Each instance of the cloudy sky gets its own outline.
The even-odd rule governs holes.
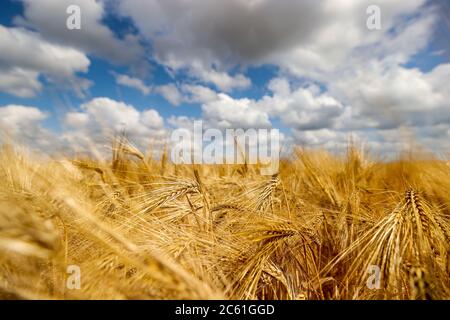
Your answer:
[[[205,126],[219,128],[279,128],[283,134],[283,143],[335,149],[346,145],[350,135],[362,141],[374,151],[385,153],[398,151],[412,143],[420,144],[439,153],[450,152],[450,1],[446,0],[226,0],[2,0],[0,14],[0,137],[10,137],[38,149],[55,151],[66,147],[83,149],[89,142],[101,143],[110,132],[126,130],[130,139],[140,146],[161,142],[171,129],[189,126],[196,119],[203,119]],[[69,30],[66,26],[68,6],[74,4],[81,8],[81,30]],[[381,10],[381,29],[369,30],[367,7],[376,4]]]

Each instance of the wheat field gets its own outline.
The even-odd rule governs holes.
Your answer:
[[[274,299],[311,300],[334,299],[448,299],[450,295],[450,192],[450,163],[430,156],[410,154],[398,156],[395,161],[382,161],[350,144],[345,154],[337,155],[321,150],[296,149],[290,157],[281,161],[279,173],[272,176],[260,176],[257,165],[173,165],[166,154],[159,158],[149,157],[130,144],[123,143],[114,147],[111,159],[49,157],[10,145],[2,145],[0,153],[0,299]],[[70,265],[79,267],[80,288],[68,287]],[[371,287],[371,267],[379,271],[379,286]]]

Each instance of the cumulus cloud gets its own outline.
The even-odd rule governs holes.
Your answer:
[[[293,129],[293,136],[297,143],[310,147],[323,147],[333,149],[340,149],[346,146],[348,141],[349,141],[350,135],[347,133],[325,128],[317,130],[301,130]]]
[[[423,40],[423,25],[432,22],[432,12],[423,13],[423,18],[406,19],[407,15],[415,12],[425,4],[425,0],[398,1],[380,0],[344,1],[326,0],[319,3],[312,0],[293,1],[289,0],[273,1],[256,1],[236,0],[221,2],[203,0],[199,1],[121,0],[119,6],[121,14],[131,17],[143,35],[152,42],[156,59],[161,63],[174,69],[187,68],[202,80],[209,79],[222,90],[226,91],[228,80],[225,71],[234,66],[270,64],[276,65],[295,75],[325,78],[327,73],[334,72],[347,62],[355,54],[355,50],[364,51],[364,48],[376,48],[387,40],[391,41],[390,45],[383,45],[380,54],[384,54],[388,51],[400,52],[405,46],[418,47],[421,41],[410,41],[405,37],[401,37],[402,41],[395,41],[397,33],[406,32]],[[366,27],[366,7],[374,4],[379,5],[382,13],[382,30],[371,32]],[[418,19],[423,22],[416,23]]]
[[[365,65],[367,61],[372,59],[377,60],[387,59],[392,63],[403,63],[425,46],[432,32],[432,27],[436,20],[436,15],[434,10],[424,7],[426,0],[400,1],[341,1],[334,1],[330,0],[325,2],[322,13],[320,27],[314,30],[314,37],[297,43],[288,50],[274,51],[267,62],[277,65],[288,73],[296,76],[307,77],[327,83],[331,83],[336,79],[355,69]],[[381,30],[368,31],[366,24],[366,7],[374,4],[378,5],[381,11],[382,25]]]
[[[285,78],[273,78],[267,86],[271,92],[260,99],[235,98],[223,93],[216,93],[208,95],[208,99],[202,105],[202,118],[212,126],[225,127],[248,128],[253,127],[257,128],[271,126],[271,118],[280,120],[287,127],[299,130],[317,130],[330,127],[334,127],[336,122],[345,112],[348,107],[344,105],[336,99],[328,94],[323,92],[316,86],[311,84],[306,86],[301,86],[292,88],[290,82]]]
[[[8,105],[0,107],[0,141],[5,142],[12,138],[15,143],[20,143],[35,148],[48,151],[58,147],[53,142],[55,138],[54,134],[45,128],[44,128],[42,123],[48,116],[47,114],[35,107],[19,105]]]
[[[200,85],[190,84],[182,84],[182,91],[184,95],[184,101],[191,103],[199,103],[201,104],[211,102],[218,98],[217,92],[216,92],[208,87]]]
[[[255,32],[245,28],[244,20],[234,19],[234,15],[240,15],[241,19],[249,18],[239,14],[244,11],[238,6],[232,6],[237,1],[229,1],[222,3],[207,1],[186,2],[182,1],[121,1],[119,5],[119,13],[131,17],[143,35],[151,42],[154,49],[153,53],[155,60],[173,70],[186,70],[194,77],[207,83],[212,83],[219,89],[226,92],[235,89],[247,88],[251,83],[250,79],[239,73],[235,74],[228,72],[227,67],[235,63],[231,60],[234,56],[233,48],[227,47],[233,43],[237,45],[245,43],[245,41],[238,41],[239,37],[234,32],[249,35]],[[257,43],[257,39],[249,43],[245,46],[250,48]],[[258,45],[265,42],[261,41]]]
[[[155,87],[154,91],[158,93],[161,95],[168,101],[173,105],[177,106],[182,103],[183,99],[182,95],[175,84],[164,84],[166,85],[162,85]]]
[[[77,50],[59,45],[53,44],[42,39],[40,35],[34,32],[29,31],[22,28],[7,28],[0,25],[0,51],[2,64],[19,65],[25,69],[36,70],[41,70],[48,73],[55,74],[59,74],[62,76],[69,76],[78,71],[86,72],[90,63],[88,58],[81,52]]]
[[[284,124],[292,128],[297,129],[309,130],[320,129],[334,126],[335,121],[344,111],[344,106],[337,100],[333,97],[325,93],[320,92],[320,89],[314,85],[302,86],[293,90],[287,80],[283,78],[275,78],[270,82],[268,86],[272,93],[271,95],[266,95],[258,102],[259,106],[271,116],[280,118]]]
[[[15,131],[13,132],[18,132],[25,127],[34,123],[44,120],[47,116],[46,114],[37,108],[33,107],[18,105],[8,105],[0,107],[0,119],[2,127],[9,127]]]
[[[441,64],[428,73],[424,73],[418,69],[407,69],[400,67],[393,67],[385,69],[379,64],[375,64],[357,73],[351,78],[343,78],[335,83],[335,89],[343,93],[352,106],[352,116],[342,123],[356,129],[367,128],[390,129],[402,126],[409,126],[416,127],[450,122],[450,95],[446,83],[450,76],[450,64]]]
[[[128,138],[141,148],[145,149],[152,143],[156,146],[164,142],[164,138],[166,134],[164,126],[164,120],[155,109],[146,109],[142,111],[137,110],[134,106],[108,98],[103,97],[99,98],[95,98],[81,105],[79,111],[66,113],[65,122],[67,129],[64,133],[64,139],[70,142],[71,146],[84,150],[88,149],[93,146],[101,148],[108,144],[115,135],[125,132]]]
[[[267,128],[271,126],[270,120],[268,114],[262,110],[259,109],[255,101],[247,98],[235,99],[223,93],[220,93],[217,100],[202,105],[203,117],[204,121],[208,123],[210,127],[223,128],[241,128],[245,129],[250,128]]]
[[[217,92],[206,86],[196,84],[184,83],[179,86],[174,83],[169,83],[161,85],[146,85],[143,80],[125,74],[121,74],[114,72],[110,72],[114,77],[117,84],[123,86],[135,89],[139,91],[144,95],[148,95],[151,93],[159,94],[170,103],[176,107],[182,103],[191,103],[189,104],[197,103],[201,104],[217,100],[218,96]]]
[[[0,69],[4,72],[0,72],[0,91],[6,92],[13,95],[20,97],[27,98],[35,96],[42,89],[42,85],[38,79],[39,73],[35,71],[25,70],[16,67],[5,70]]]
[[[201,64],[196,63],[189,69],[193,76],[201,80],[206,83],[210,83],[214,85],[219,89],[223,91],[227,92],[231,91],[235,89],[243,89],[248,88],[251,84],[251,80],[242,74],[232,75],[226,72],[216,70],[208,67]]]
[[[99,151],[108,154],[112,139],[119,134],[125,133],[128,139],[144,151],[151,145],[155,151],[162,147],[166,141],[167,135],[164,120],[156,110],[150,108],[140,111],[133,106],[125,103],[102,97],[93,99],[81,105],[78,111],[67,112],[63,117],[64,121],[60,132],[52,131],[45,128],[44,123],[51,115],[35,107],[19,105],[12,105],[0,106],[0,142],[5,142],[9,139],[36,149],[48,152],[62,151],[79,152],[86,152]]]
[[[186,64],[188,60],[196,61],[206,61],[212,64],[215,60],[224,65],[226,61],[238,59],[244,61],[260,60],[271,53],[276,48],[282,48],[291,45],[300,39],[306,38],[311,31],[320,24],[320,8],[313,0],[301,1],[277,1],[276,3],[267,1],[239,1],[213,2],[204,0],[200,1],[157,1],[123,0],[120,7],[122,13],[132,17],[141,31],[155,43],[155,48],[158,59],[171,65]]]
[[[145,85],[145,84],[141,79],[133,77],[131,77],[125,74],[120,74],[113,72],[113,76],[115,77],[116,83],[120,85],[125,86],[139,90],[143,95],[147,95],[152,91],[152,87],[150,86]]]
[[[162,95],[169,102],[174,105],[178,105],[182,103],[197,103],[201,104],[210,102],[218,100],[218,93],[210,88],[205,86],[187,83],[185,83],[180,86],[174,84],[170,84],[155,86],[154,91]]]
[[[130,65],[136,69],[146,67],[144,62],[145,54],[145,50],[141,45],[138,37],[130,33],[125,34],[122,38],[118,38],[101,20],[106,17],[105,6],[105,1],[79,0],[43,0],[39,1],[27,0],[21,0],[24,5],[24,15],[15,19],[16,24],[35,29],[44,37],[49,40],[57,43],[76,48],[84,52],[95,55],[117,64]],[[68,15],[65,10],[71,5],[76,5],[80,7],[81,11],[81,30],[69,30],[66,26],[66,22]]]
[[[194,126],[194,121],[198,121],[202,120],[200,118],[196,118],[185,116],[170,116],[167,120],[167,122],[170,126],[171,128],[176,129],[178,128],[191,130]]]
[[[50,81],[66,84],[74,89],[80,94],[90,86],[88,80],[79,78],[77,72],[87,72],[90,62],[85,54],[75,49],[48,42],[41,37],[38,33],[21,28],[8,28],[0,25],[0,90],[23,97],[30,97],[35,95],[42,87],[38,79],[39,75],[42,74]]]

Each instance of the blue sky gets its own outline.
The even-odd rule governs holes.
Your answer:
[[[401,151],[412,140],[441,153],[449,150],[450,97],[448,81],[450,73],[449,30],[450,2],[418,0],[338,1],[306,1],[234,0],[228,2],[199,0],[195,1],[86,0],[58,1],[2,0],[0,15],[0,117],[1,128],[25,143],[43,149],[88,140],[102,141],[105,131],[125,126],[138,145],[145,146],[152,139],[161,140],[174,128],[187,126],[195,119],[202,119],[207,126],[245,128],[276,127],[284,133],[284,143],[328,148],[345,147],[350,134],[377,151],[386,152]],[[64,9],[75,3],[81,10],[81,30],[68,30],[66,26],[68,15]],[[366,24],[368,16],[365,8],[375,3],[380,10],[380,29],[370,30]]]

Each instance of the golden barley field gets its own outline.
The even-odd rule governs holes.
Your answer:
[[[448,161],[415,154],[400,155],[393,161],[383,161],[350,145],[345,153],[340,155],[298,148],[290,157],[281,161],[279,174],[271,176],[260,175],[256,165],[173,165],[166,156],[152,158],[128,144],[119,144],[109,159],[101,161],[85,158],[46,157],[19,147],[4,145],[0,152],[0,299],[279,299],[307,300],[339,299],[450,299],[450,165]],[[70,285],[73,265],[79,270],[79,289]]]

